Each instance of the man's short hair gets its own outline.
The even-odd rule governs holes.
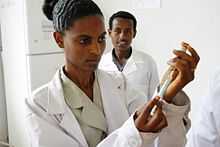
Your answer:
[[[119,11],[115,13],[110,17],[109,22],[109,29],[112,29],[113,21],[115,18],[119,18],[130,19],[133,21],[133,27],[134,31],[136,31],[137,21],[135,17],[131,13],[124,11]]]

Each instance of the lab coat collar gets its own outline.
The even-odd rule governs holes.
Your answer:
[[[62,116],[60,117],[59,118],[59,124],[68,134],[74,138],[82,145],[86,147],[88,147],[88,145],[85,139],[77,120],[76,119],[69,108],[66,104],[64,98],[63,90],[61,80],[61,69],[57,71],[52,81],[49,83],[48,88],[48,103],[47,112],[51,115],[58,116]]]
[[[55,74],[55,75],[52,81],[49,83],[48,88],[48,101],[47,112],[50,114],[63,114],[65,111],[65,107],[66,103],[65,103],[63,90],[60,76],[61,76],[60,70],[58,70]]]
[[[69,86],[67,87],[72,87],[70,88],[75,90],[76,88],[78,91],[82,91],[81,90],[80,88],[76,86],[76,84],[72,81],[64,74],[63,69],[61,71],[61,79],[64,86],[67,85]],[[83,99],[79,98],[74,98],[75,97],[69,99],[71,102],[71,107],[75,109],[82,108],[85,106],[85,102],[84,104]],[[78,93],[75,93],[75,95],[76,97],[81,97],[81,94]],[[76,95],[77,94],[77,96]]]
[[[98,81],[100,85],[101,93],[102,97],[105,116],[108,125],[108,129],[107,132],[110,133],[119,127],[128,119],[129,115],[126,104],[125,103],[125,99],[123,99],[125,93],[124,92],[125,84],[121,74],[115,74],[115,76],[112,76],[112,75],[100,70],[97,70],[97,75]],[[79,124],[75,117],[72,113],[71,111],[66,104],[64,98],[63,90],[61,80],[60,74],[60,70],[58,70],[55,75],[52,81],[49,83],[48,88],[48,105],[47,110],[50,115],[62,116],[59,124],[66,132],[72,136],[77,139],[77,141],[81,143],[83,146],[88,147],[87,143],[80,128]],[[119,114],[120,117],[119,117],[115,114]]]
[[[136,61],[137,61],[139,60],[135,59],[134,60],[135,56],[134,54],[136,53],[134,49],[132,48],[131,47],[132,51],[131,54],[128,59],[127,62],[124,67],[122,72],[126,74],[129,74],[135,71],[137,71],[137,66]],[[111,53],[109,53],[111,59],[110,60],[112,69],[114,69],[118,71],[118,69],[114,62],[113,61],[114,49],[112,49]]]
[[[81,118],[84,123],[90,126],[101,130],[105,132],[106,132],[107,128],[106,123],[102,110],[101,110],[83,93],[82,93],[78,91],[82,91],[80,88],[64,74],[63,70],[61,70],[61,78],[64,85],[66,84],[67,85],[71,87],[71,91],[73,94],[73,92],[77,93],[68,99],[65,100],[70,102],[68,103],[71,103],[71,109],[75,109],[75,111],[80,108],[82,109],[81,114]],[[93,82],[96,82],[96,78],[95,81]],[[94,77],[97,78],[97,77],[98,76]]]
[[[126,64],[123,70],[124,73],[129,74],[135,71],[137,71],[137,69],[136,60],[134,60],[133,51],[132,53],[129,59],[128,59]]]
[[[118,71],[118,69],[116,65],[114,64],[112,56],[112,52],[108,52],[108,53],[102,56],[102,58],[101,62],[104,62],[104,69],[109,72],[116,71]]]
[[[100,109],[98,109],[94,104],[90,104],[86,106],[85,106],[82,111],[81,116],[83,122],[89,126],[96,128],[103,131],[103,132],[107,133],[107,123],[103,114]],[[89,118],[91,119],[88,119]]]

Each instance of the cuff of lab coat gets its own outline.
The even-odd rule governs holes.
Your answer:
[[[121,132],[124,132],[119,134],[123,134],[123,135],[128,142],[129,145],[133,147],[140,147],[142,145],[153,144],[155,139],[159,134],[160,133],[151,133],[139,132],[135,125],[133,115],[131,115],[131,117],[126,121],[121,129]]]
[[[140,132],[141,138],[142,136],[142,142],[143,140],[142,144],[145,146],[148,145],[153,144],[155,140],[159,135],[159,133],[152,133]]]
[[[129,145],[129,146],[134,147],[140,147],[142,143],[142,140],[139,132],[136,127],[134,122],[133,115],[130,116],[130,117],[123,125],[120,129],[119,131],[122,133],[119,133],[120,137],[127,141]]]
[[[163,101],[163,109],[166,115],[171,116],[181,117],[182,118],[189,109],[190,107],[190,101],[187,95],[182,91],[180,92],[173,98],[172,103],[168,103],[165,101]]]

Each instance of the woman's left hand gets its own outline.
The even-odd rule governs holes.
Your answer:
[[[199,62],[200,58],[196,51],[188,44],[184,42],[182,44],[182,48],[186,49],[186,51],[189,51],[190,55],[185,52],[181,51],[175,50],[173,52],[176,56],[176,57],[168,61],[168,64],[173,67],[174,71],[173,71],[171,76],[173,80],[172,81],[164,95],[164,100],[168,101],[166,102],[171,102],[173,97],[186,85],[194,79],[194,75],[196,67]]]

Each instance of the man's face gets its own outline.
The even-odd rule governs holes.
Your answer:
[[[127,50],[131,47],[132,39],[133,39],[135,35],[135,31],[133,27],[133,21],[130,19],[121,18],[117,17],[119,18],[115,18],[112,23],[112,29],[110,29],[108,30],[110,37],[112,41],[113,47],[117,50],[122,50],[120,51]]]

